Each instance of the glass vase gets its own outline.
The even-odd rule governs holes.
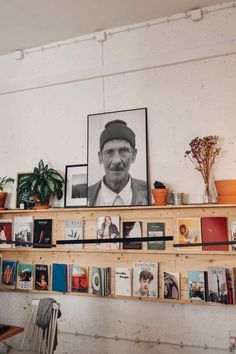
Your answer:
[[[209,185],[209,181],[205,183],[205,188],[203,198],[203,203],[205,204],[209,203],[213,203],[213,202],[211,194]]]

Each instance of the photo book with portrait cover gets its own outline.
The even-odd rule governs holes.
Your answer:
[[[82,267],[78,265],[74,264],[72,265],[71,266],[71,291],[73,292],[88,293],[89,287],[88,266],[85,267],[85,266]]]
[[[31,244],[24,244],[24,242],[34,243],[33,242],[33,217],[29,216],[27,217],[14,217],[13,222],[13,241],[15,241],[15,247],[33,247],[33,245]]]
[[[34,248],[37,248],[44,247],[40,245],[47,245],[50,247],[52,243],[52,219],[34,219],[34,237],[33,235]]]
[[[19,263],[17,269],[17,284],[16,288],[20,290],[32,290],[33,288],[33,280],[34,268],[32,264],[29,264]]]
[[[177,243],[180,244],[189,244],[193,245],[197,243],[201,243],[202,242],[201,233],[201,219],[199,218],[177,218]],[[192,246],[188,247],[179,248],[181,249],[190,250],[188,249],[201,250],[203,246],[196,246],[190,247]]]
[[[36,264],[35,267],[35,283],[34,281],[35,286],[35,290],[40,290],[45,291],[49,290],[49,266],[45,264]]]
[[[147,225],[147,237],[163,237],[165,234],[165,223],[159,222],[148,222]],[[147,249],[152,250],[165,250],[165,241],[160,241],[156,240],[158,241],[148,241],[147,244]]]
[[[98,217],[97,230],[97,238],[98,240],[103,239],[101,240],[108,239],[116,239],[120,238],[120,217],[118,216],[113,216],[115,215],[110,216],[106,215],[107,216],[100,216]],[[97,248],[102,249],[119,249],[120,245],[119,241],[114,243],[97,243]]]
[[[124,296],[131,296],[132,294],[132,269],[130,268],[125,268],[119,267],[115,269],[115,295]]]
[[[141,222],[139,221],[125,221],[127,222],[123,222],[123,238],[130,239],[138,237],[142,237],[142,233]],[[142,249],[142,242],[134,241],[136,242],[124,242],[123,245],[123,249]]]
[[[189,300],[194,301],[207,301],[207,272],[203,271],[188,271],[188,296]]]
[[[9,244],[4,242],[5,241],[12,241],[12,219],[1,219],[0,222],[0,239],[2,242],[0,243],[0,247],[3,248],[13,248],[13,244]]]
[[[140,262],[134,262],[133,265],[133,296],[150,297],[154,298],[158,297],[158,263]]]
[[[163,276],[164,280],[164,298],[169,299],[180,299],[180,273],[176,272],[164,272]]]
[[[3,288],[15,289],[16,285],[17,266],[18,262],[17,260],[2,260],[1,284]]]
[[[83,231],[84,233],[83,226],[83,219],[79,219],[81,218],[77,219],[66,219],[64,225],[64,239],[67,241],[71,241],[82,240],[83,238]],[[69,244],[65,244],[64,246],[66,246],[68,248],[83,248],[83,244],[80,244],[73,243]]]

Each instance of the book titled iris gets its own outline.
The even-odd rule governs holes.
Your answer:
[[[53,263],[52,266],[52,291],[61,292],[67,292],[67,265],[65,264],[61,264]]]

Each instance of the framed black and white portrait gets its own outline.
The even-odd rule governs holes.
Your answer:
[[[112,206],[149,205],[148,188],[147,127],[147,108],[136,109],[95,114],[88,115],[88,206]]]
[[[82,164],[80,165],[67,165],[65,168],[65,195],[64,206],[67,207],[83,207],[87,206],[87,164]]]

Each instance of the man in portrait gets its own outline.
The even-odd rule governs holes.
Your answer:
[[[102,165],[104,170],[104,175],[98,182],[88,187],[88,205],[91,206],[141,205],[148,205],[147,181],[141,180],[133,177],[129,173],[131,165],[135,163],[137,154],[138,153],[136,145],[136,136],[134,132],[127,124],[124,120],[116,119],[106,123],[104,129],[100,135],[98,157],[100,165]]]

